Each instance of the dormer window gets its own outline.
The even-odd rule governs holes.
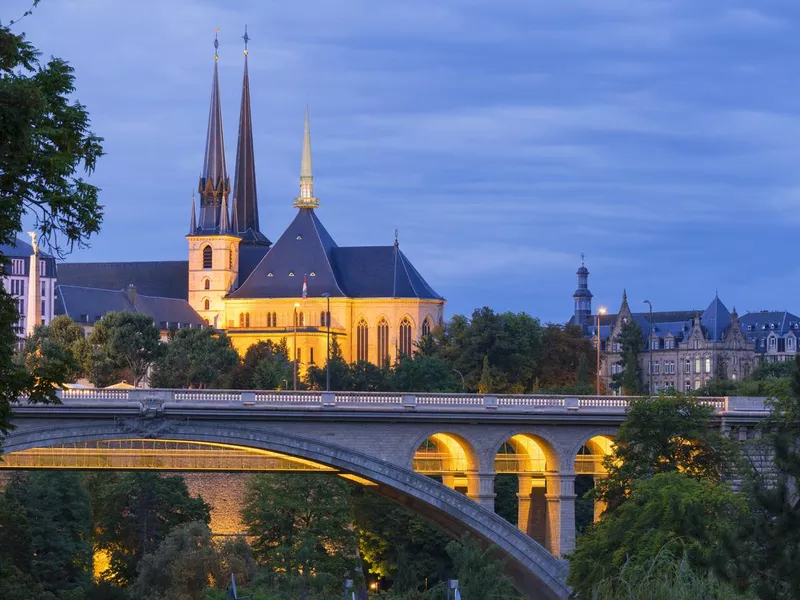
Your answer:
[[[290,277],[294,277],[295,275],[296,274],[292,271],[290,271],[288,275]]]
[[[296,240],[301,240],[303,239],[302,236],[303,235],[297,235],[296,238]]]
[[[266,275],[269,277],[273,277],[273,273],[271,272],[270,272]]]
[[[314,277],[316,276],[316,273],[315,272],[311,272],[309,275],[309,276]]]

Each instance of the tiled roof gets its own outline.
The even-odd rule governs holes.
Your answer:
[[[715,298],[701,316],[701,323],[705,330],[707,338],[717,341],[721,340],[723,334],[731,324],[731,314],[718,297]]]
[[[773,331],[778,335],[785,335],[791,330],[796,331],[800,330],[800,317],[786,311],[761,311],[744,314],[740,318],[740,328],[747,338],[755,338],[766,337]]]
[[[93,323],[109,312],[136,312],[149,315],[161,329],[176,328],[179,323],[181,327],[204,325],[204,321],[192,308],[186,300],[141,295],[137,293],[132,304],[126,290],[110,290],[67,285],[57,285],[56,290],[56,314],[65,314],[75,321],[82,323]]]
[[[441,299],[400,250],[392,246],[378,247],[338,247],[312,209],[301,208],[289,227],[240,286],[230,294],[229,298],[296,298],[301,296],[304,274],[307,279],[308,297],[318,297],[328,292],[333,297],[387,297]]]
[[[85,263],[63,263],[58,265],[58,284],[118,291],[133,284],[141,295],[188,300],[188,261],[161,261],[156,262]]]

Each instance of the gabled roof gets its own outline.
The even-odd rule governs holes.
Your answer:
[[[177,328],[178,323],[182,326],[201,326],[206,323],[192,308],[186,300],[141,295],[137,293],[132,304],[126,290],[112,290],[66,285],[57,285],[56,290],[56,314],[64,314],[70,317],[73,321],[81,323],[93,323],[109,312],[135,312],[149,315],[161,329],[165,329],[168,322],[170,328]]]
[[[167,298],[188,299],[188,261],[159,261],[154,262],[80,263],[63,263],[58,265],[58,283],[67,286],[80,286],[86,288],[95,288],[118,291],[134,284],[140,294]]]
[[[333,253],[338,280],[349,297],[368,298],[366,297],[399,298],[442,299],[423,278],[399,248],[392,246],[380,246],[378,247],[340,247],[335,249]]]
[[[359,297],[442,299],[428,284],[398,247],[392,246],[368,247],[338,247],[311,208],[301,208],[291,224],[237,290],[229,294],[228,298],[298,298],[302,296],[303,276],[307,277],[308,297],[317,297],[329,292],[332,297]]]
[[[331,259],[332,251],[337,245],[314,213],[313,209],[301,208],[294,219],[281,236],[238,289],[229,294],[228,298],[296,298],[302,295],[303,279],[306,275],[309,296],[319,296],[323,293],[330,293],[332,297],[342,297],[346,295],[339,285],[335,275]]]

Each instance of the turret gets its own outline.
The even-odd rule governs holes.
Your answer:
[[[577,271],[577,289],[573,295],[574,303],[574,314],[572,323],[576,325],[582,326],[592,313],[592,300],[593,296],[588,287],[588,278],[589,272],[585,265],[585,255],[581,253],[581,265]]]

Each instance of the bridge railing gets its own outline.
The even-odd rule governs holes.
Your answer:
[[[268,408],[308,408],[312,407],[349,410],[451,410],[537,413],[546,412],[620,414],[625,412],[634,397],[618,396],[592,396],[485,394],[360,392],[333,392],[311,391],[173,389],[82,389],[64,389],[58,394],[65,405],[129,402],[159,401],[167,403],[226,406],[238,405]],[[768,412],[768,402],[764,397],[704,397],[698,400],[718,413]]]

